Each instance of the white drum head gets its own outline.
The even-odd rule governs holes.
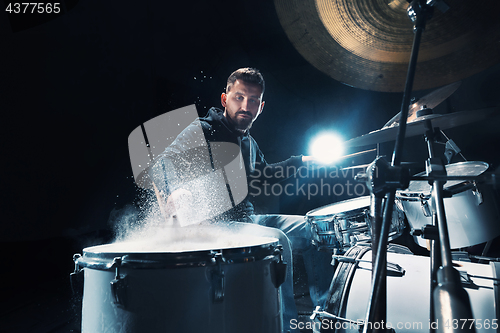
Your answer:
[[[489,164],[485,162],[475,161],[469,161],[467,162],[463,162],[451,164],[445,166],[446,170],[448,176],[479,176],[489,168]],[[412,181],[407,189],[400,192],[407,193],[411,192],[416,193],[422,193],[425,195],[430,195],[431,187],[429,183],[425,181]],[[446,189],[464,182],[460,180],[456,180],[454,181],[449,181],[444,184],[444,189]],[[424,176],[427,174],[425,172],[421,172],[415,176]]]
[[[183,228],[157,228],[119,242],[91,247],[84,249],[84,252],[95,253],[172,253],[201,251],[218,250],[236,248],[246,248],[277,243],[278,239],[270,237],[261,237],[233,232],[229,229],[214,227],[185,227]]]
[[[308,217],[313,217],[334,216],[338,214],[345,213],[370,206],[370,196],[365,196],[343,201],[336,203],[320,207],[309,212],[307,214]]]

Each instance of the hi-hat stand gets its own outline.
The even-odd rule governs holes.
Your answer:
[[[387,275],[386,271],[387,261],[387,241],[391,223],[396,190],[407,188],[409,181],[408,171],[401,167],[401,157],[403,149],[411,94],[414,80],[421,37],[427,21],[432,15],[435,6],[442,11],[447,11],[447,6],[443,1],[423,0],[412,0],[408,10],[408,14],[414,23],[414,37],[401,109],[400,122],[391,165],[382,158],[377,158],[367,169],[367,183],[371,193],[371,213],[373,218],[372,241],[372,260],[373,264],[372,277],[372,284],[363,332],[388,332],[386,308],[387,297],[386,293]],[[472,319],[472,312],[467,293],[461,286],[459,274],[452,266],[451,252],[443,200],[443,185],[446,181],[440,180],[447,175],[444,166],[440,160],[435,158],[433,148],[433,132],[432,125],[429,119],[427,123],[426,139],[430,156],[426,164],[429,177],[442,177],[432,181],[432,196],[436,207],[433,219],[438,230],[439,240],[432,241],[431,262],[431,309],[430,320],[435,320],[439,323],[435,331],[440,332],[454,332],[458,330],[452,323],[454,319]],[[466,331],[475,331],[474,326]]]

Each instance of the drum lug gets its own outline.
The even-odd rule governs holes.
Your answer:
[[[422,197],[420,198],[421,208],[423,213],[425,217],[431,217],[432,215],[432,213],[428,203],[428,200],[424,200],[424,198]]]
[[[387,275],[390,276],[404,276],[405,274],[405,269],[398,264],[397,263],[387,262]],[[337,255],[333,255],[332,258],[337,261],[340,262],[352,263],[356,265],[361,262],[361,263],[372,264],[372,262],[368,260],[364,260],[347,256]],[[332,260],[332,264],[333,266],[333,262]]]
[[[222,268],[222,263],[224,263],[225,259],[221,253],[215,253],[214,256],[217,265],[216,269],[212,270],[211,275],[213,295],[213,302],[221,302],[224,300],[225,278],[225,273]]]
[[[286,280],[286,269],[287,263],[283,261],[282,252],[282,245],[278,245],[274,252],[274,254],[278,259],[278,261],[272,261],[271,264],[271,277],[273,285],[277,288]]]
[[[81,269],[78,262],[81,257],[82,257],[81,254],[75,254],[73,255],[73,259],[75,266],[74,270],[70,275],[70,284],[73,295],[83,295],[83,275],[79,274],[84,270],[82,269]]]
[[[479,190],[475,184],[474,190],[473,188],[472,193],[476,199],[476,204],[477,206],[481,205],[484,201],[482,193]]]
[[[439,237],[438,230],[436,226],[430,225],[425,225],[420,229],[415,229],[410,232],[412,236],[416,236],[417,237],[419,236],[425,239],[437,240]]]
[[[119,271],[122,263],[122,257],[115,257],[113,260],[112,265],[115,269],[115,279],[110,282],[111,288],[111,292],[113,304],[115,304],[119,307],[126,307],[126,275],[121,275]]]

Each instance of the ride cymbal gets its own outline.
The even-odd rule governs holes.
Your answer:
[[[346,84],[363,89],[387,92],[402,92],[404,88],[413,41],[413,25],[406,12],[409,3],[404,0],[274,0],[280,22],[289,39],[301,55],[314,66],[334,79]],[[500,11],[500,1],[494,0],[471,1],[455,0],[445,0],[450,8],[444,14],[435,9],[433,17],[428,20],[421,42],[413,90],[420,90],[438,87],[461,80],[500,62],[500,21],[497,16]]]

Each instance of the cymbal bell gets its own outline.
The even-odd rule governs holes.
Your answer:
[[[438,127],[442,130],[452,128],[474,122],[483,120],[491,117],[499,113],[500,107],[491,107],[493,108],[488,108],[470,111],[464,111],[447,114],[432,114],[419,117],[414,121],[407,124],[405,137],[409,137],[424,134],[426,130],[425,123],[427,120],[431,121],[433,127]],[[397,140],[396,139],[399,128],[399,124],[391,127],[386,127],[347,141],[345,143],[345,147],[357,147]]]
[[[408,1],[401,0],[274,0],[276,10],[281,24],[290,41],[301,55],[316,68],[333,78],[345,84],[363,89],[385,92],[400,92],[404,90],[410,56],[414,37],[413,24],[407,15]],[[428,20],[421,40],[413,90],[420,90],[438,87],[461,80],[484,70],[500,61],[500,21],[497,16],[500,11],[500,1],[494,0],[471,1],[455,0],[445,0],[450,9],[444,13],[434,9],[433,17]]]
[[[461,83],[460,81],[443,87],[436,90],[424,96],[414,103],[410,105],[408,112],[407,123],[409,123],[417,119],[417,111],[424,107],[432,109],[436,107],[450,96],[457,90]],[[394,126],[399,124],[401,111],[399,113],[386,123],[383,127],[389,127]]]

